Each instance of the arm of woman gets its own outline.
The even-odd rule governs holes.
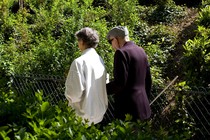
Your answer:
[[[75,103],[76,102],[80,102],[81,100],[82,95],[85,89],[84,83],[84,79],[82,71],[82,69],[76,61],[74,61],[71,65],[67,78],[65,84],[65,96],[69,102],[69,104]]]

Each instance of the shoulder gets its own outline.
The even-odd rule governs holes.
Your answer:
[[[119,56],[124,55],[122,54],[126,51],[123,49],[118,49],[117,51],[116,49],[115,56]]]
[[[81,68],[83,64],[85,59],[81,56],[77,58],[71,63],[71,65],[70,69],[72,70],[76,70],[81,69]]]
[[[85,57],[81,56],[77,58],[72,62],[75,64],[81,64],[82,62],[83,60],[84,62],[84,58]]]

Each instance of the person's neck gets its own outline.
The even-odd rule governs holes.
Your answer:
[[[121,48],[130,40],[120,40],[119,43],[119,47]]]
[[[83,52],[87,50],[88,49],[90,49],[86,46],[84,46],[81,48],[81,52]]]

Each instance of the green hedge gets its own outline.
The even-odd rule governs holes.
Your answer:
[[[191,136],[189,134],[187,135],[182,132],[178,134],[174,132],[173,127],[169,130],[161,129],[157,130],[153,129],[151,123],[147,122],[131,122],[131,116],[127,115],[126,120],[115,120],[102,128],[100,124],[88,126],[87,122],[83,122],[81,118],[75,115],[75,111],[68,107],[67,102],[61,102],[57,105],[51,105],[50,103],[43,99],[42,92],[36,93],[34,97],[30,97],[26,95],[18,97],[15,93],[11,92],[7,93],[1,93],[0,100],[0,107],[5,109],[0,111],[0,138],[5,140],[14,139],[26,140],[31,139],[70,139],[79,140],[83,139],[90,140],[117,140],[122,139],[126,140],[147,139],[186,139]]]
[[[174,24],[185,15],[186,6],[178,6],[171,0],[162,1],[164,5],[158,4],[150,6],[145,6],[139,5],[140,1],[134,0],[112,0],[102,1],[98,4],[92,0],[83,0],[79,1],[73,0],[43,0],[39,1],[35,0],[24,0],[23,9],[18,8],[18,0],[5,0],[0,2],[0,92],[1,90],[0,103],[1,107],[8,109],[0,111],[2,119],[1,123],[0,132],[2,138],[8,139],[8,137],[19,139],[27,139],[31,138],[38,139],[51,137],[52,138],[93,139],[151,139],[180,139],[184,134],[176,135],[170,130],[164,130],[155,131],[151,129],[150,124],[132,123],[128,120],[124,121],[117,120],[102,130],[98,130],[99,126],[93,126],[89,127],[85,124],[81,122],[81,119],[76,117],[74,113],[71,109],[66,107],[67,103],[62,103],[57,106],[52,106],[38,94],[37,99],[22,99],[14,96],[16,95],[12,92],[8,94],[4,88],[10,84],[10,80],[9,75],[25,73],[42,74],[65,76],[69,69],[71,62],[80,55],[74,35],[75,32],[83,27],[88,26],[98,30],[100,37],[100,42],[97,50],[104,60],[108,73],[113,77],[112,73],[113,65],[113,51],[106,39],[106,35],[109,29],[117,25],[124,25],[128,26],[131,39],[144,48],[148,55],[151,67],[153,82],[153,87],[164,87],[167,82],[168,78],[164,77],[166,72],[167,60],[169,59],[177,41],[177,34],[168,26]],[[207,85],[209,82],[209,43],[208,38],[209,34],[208,15],[209,9],[207,6],[203,6],[197,24],[201,26],[198,30],[197,36],[193,39],[189,40],[184,46],[185,52],[180,64],[187,67],[183,71],[185,74],[183,79],[189,85]],[[50,110],[44,110],[47,106]]]
[[[1,15],[0,22],[0,68],[2,71],[0,77],[4,79],[3,75],[8,75],[24,73],[34,73],[65,76],[69,69],[71,62],[80,55],[74,35],[75,32],[83,27],[88,26],[98,30],[100,37],[100,42],[97,50],[104,60],[108,72],[112,79],[113,57],[114,52],[106,39],[106,35],[109,29],[117,25],[124,25],[128,26],[130,33],[130,38],[142,47],[147,46],[148,43],[161,43],[160,48],[156,47],[156,51],[161,51],[161,47],[165,47],[167,52],[168,43],[173,44],[173,38],[163,30],[153,30],[156,28],[150,26],[145,18],[144,12],[148,11],[147,7],[138,5],[138,1],[129,0],[119,1],[115,0],[111,0],[104,2],[103,6],[95,6],[93,0],[76,1],[68,0],[39,1],[33,0],[32,1],[26,0],[24,2],[23,9],[18,8],[18,0],[9,0],[0,2]],[[162,64],[158,63],[153,63],[155,57],[150,57],[151,64],[156,64],[150,66],[155,68],[161,76],[162,70]],[[159,77],[155,77],[154,79],[158,78],[163,82],[164,80]],[[161,59],[162,56],[155,56],[156,58]],[[156,55],[149,52],[151,56]],[[168,57],[169,53],[165,56]],[[167,38],[164,40],[161,38]],[[151,11],[152,6],[149,10]]]

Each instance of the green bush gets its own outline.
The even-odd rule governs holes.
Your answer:
[[[7,91],[7,89],[10,85],[10,78],[11,76],[14,72],[14,67],[15,69],[14,65],[15,65],[13,62],[13,56],[17,56],[19,54],[16,51],[16,47],[12,46],[8,46],[0,45],[0,92],[2,88],[3,89],[5,89],[2,91]]]
[[[109,27],[112,27],[117,25],[121,25],[128,26],[130,30],[132,30],[134,26],[139,19],[137,9],[137,0],[120,0],[122,1],[115,0],[111,0],[109,1],[108,1],[111,7],[109,8],[111,9],[108,14],[111,19],[107,21],[109,21]]]
[[[95,140],[99,139],[108,140],[114,140],[123,139],[127,140],[146,139],[177,139],[184,138],[181,134],[180,136],[174,135],[169,135],[171,130],[170,131],[162,129],[158,130],[153,130],[150,122],[130,122],[132,116],[128,115],[126,116],[126,120],[115,120],[102,128],[101,129],[100,124],[88,126],[87,122],[83,122],[81,118],[76,115],[74,111],[69,106],[68,108],[67,102],[61,102],[57,105],[52,105],[47,101],[43,99],[42,92],[36,93],[34,97],[29,98],[28,96],[17,96],[12,92],[8,93],[0,93],[4,96],[0,96],[0,107],[8,108],[5,110],[1,110],[0,113],[1,119],[0,124],[0,139],[19,139],[23,140],[34,139],[79,139]]]
[[[65,0],[43,1],[25,1],[24,8],[12,12],[11,7],[18,4],[16,0],[8,0],[8,2],[1,3],[1,7],[8,9],[2,12],[0,26],[2,27],[0,31],[2,34],[2,41],[3,46],[0,48],[3,59],[0,60],[1,64],[0,66],[4,73],[10,74],[33,73],[65,76],[69,69],[71,62],[80,55],[74,35],[75,32],[81,28],[87,26],[94,28],[99,32],[100,38],[100,42],[98,47],[96,50],[101,55],[105,62],[106,68],[112,80],[113,76],[112,70],[113,68],[113,56],[114,52],[108,43],[106,37],[108,30],[117,25],[126,25],[129,29],[131,39],[141,46],[147,46],[148,43],[157,44],[164,53],[164,57],[168,57],[169,53],[172,49],[175,38],[172,31],[161,25],[152,27],[145,20],[147,16],[146,12],[151,11],[153,7],[139,6],[137,1],[108,1],[104,3],[108,7],[92,6],[93,1],[92,0],[80,2],[79,5],[77,1]],[[148,50],[151,51],[150,55],[156,56],[155,59],[151,59],[153,70],[154,80],[158,77],[156,71],[158,71],[158,75],[162,75],[163,70],[162,66],[164,65],[163,61],[156,60],[158,56],[151,53],[155,51]]]
[[[177,36],[167,25],[175,23],[185,15],[185,7],[178,6],[169,0],[155,1],[157,5],[149,6],[142,6],[138,5],[141,1],[125,0],[121,1],[113,0],[104,1],[98,0],[102,4],[98,4],[93,0],[84,0],[80,1],[64,0],[24,0],[23,9],[18,8],[18,0],[5,0],[0,2],[0,95],[0,107],[7,110],[0,110],[1,116],[0,137],[7,139],[59,139],[151,139],[179,139],[183,138],[182,132],[176,130],[179,128],[172,128],[168,130],[161,127],[159,131],[155,131],[151,128],[151,124],[136,123],[130,122],[129,116],[127,120],[116,120],[111,123],[102,130],[98,130],[99,126],[88,126],[84,123],[76,116],[71,108],[67,107],[67,103],[61,103],[55,106],[50,104],[42,99],[41,95],[37,94],[36,98],[28,98],[16,97],[13,92],[6,93],[4,87],[10,84],[10,76],[14,74],[31,73],[35,74],[64,75],[68,72],[71,62],[80,55],[74,35],[75,32],[83,27],[88,26],[94,28],[99,32],[100,38],[100,42],[97,51],[103,58],[108,72],[112,79],[113,59],[114,52],[108,43],[106,37],[108,30],[117,25],[124,25],[128,26],[131,39],[144,48],[148,55],[151,67],[153,87],[164,87],[167,77],[164,77],[165,67],[167,66],[167,60],[170,56],[170,51],[173,51]],[[202,29],[197,37],[193,40],[187,42],[183,65],[186,65],[186,80],[191,80],[192,84],[198,84],[208,83],[209,59],[208,29]],[[204,15],[200,17],[200,21],[207,23],[208,16],[207,11],[203,10]],[[202,79],[197,78],[199,75],[197,69],[201,69]],[[180,119],[180,124],[186,120]],[[178,137],[174,132],[179,133]],[[150,1],[152,5],[154,1]],[[188,126],[184,124],[183,127]],[[195,62],[200,65],[194,64]]]
[[[160,49],[160,45],[156,44],[148,43],[147,45],[143,46],[142,46],[145,50],[146,54],[147,53],[149,60],[151,69],[153,85],[153,88],[158,87],[159,87],[159,88],[164,86],[166,81],[164,79],[162,72],[163,69],[167,60],[167,52],[163,51],[165,50]]]
[[[184,53],[184,57],[182,61],[185,65],[185,69],[183,70],[185,73],[186,78],[188,82],[187,84],[191,86],[204,86],[202,87],[208,86],[209,82],[210,82],[208,77],[210,76],[209,74],[210,68],[210,42],[209,38],[210,34],[210,29],[200,26],[199,25],[197,35],[194,39],[190,40],[188,40],[184,46],[185,51]]]
[[[199,13],[199,15],[198,20],[197,20],[199,25],[201,26],[205,26],[206,28],[210,28],[210,6],[208,5],[204,7],[204,9],[203,7]]]
[[[152,8],[151,11],[149,11],[147,19],[148,20],[150,24],[167,24],[167,25],[175,23],[179,20],[185,16],[185,8],[181,6],[179,6],[175,5],[172,1],[172,3],[166,3],[162,5],[162,4],[157,5]]]
[[[105,53],[111,51],[108,49],[105,37],[107,32],[108,32],[105,19],[103,19],[106,13],[104,9],[97,7],[93,8],[91,5],[92,1],[85,1],[85,5],[80,5],[75,1],[64,1],[56,0],[51,2],[47,1],[24,1],[28,7],[25,6],[23,9],[19,9],[17,13],[11,13],[11,11],[5,11],[2,14],[1,23],[2,41],[5,46],[12,46],[13,50],[18,54],[14,55],[6,55],[12,59],[10,63],[15,64],[9,67],[10,71],[14,73],[33,73],[57,75],[61,75],[65,74],[68,70],[72,61],[79,56],[80,52],[77,46],[75,38],[74,33],[81,28],[87,26],[94,28],[100,33],[100,38],[101,40],[99,46],[101,46],[97,50],[104,59],[108,70],[110,72],[112,65],[110,62],[110,58],[112,58],[112,53]],[[12,3],[17,3],[13,0],[10,0],[10,5],[6,5],[5,3],[1,3],[1,7],[3,8],[7,6],[6,8],[12,7]],[[34,13],[30,13],[29,9]],[[0,48],[1,50],[6,48]],[[5,51],[9,51],[8,49]]]
[[[203,8],[204,8],[209,5],[210,1],[208,0],[201,0],[201,4],[200,7]]]
[[[147,38],[146,41],[148,42],[152,42],[154,44],[160,44],[160,49],[164,50],[166,53],[174,50],[174,46],[177,40],[176,41],[177,37],[177,36],[173,30],[171,30],[171,28],[164,25],[159,25],[151,27],[150,32],[150,33]]]
[[[139,20],[136,24],[133,31],[133,37],[135,41],[137,44],[146,45],[148,43],[147,39],[151,32],[150,33],[150,28],[148,24],[146,24],[148,23],[142,20]]]
[[[191,1],[187,0],[172,0],[178,5],[186,5],[188,7],[199,7],[200,3],[201,5],[202,0],[189,0]]]

